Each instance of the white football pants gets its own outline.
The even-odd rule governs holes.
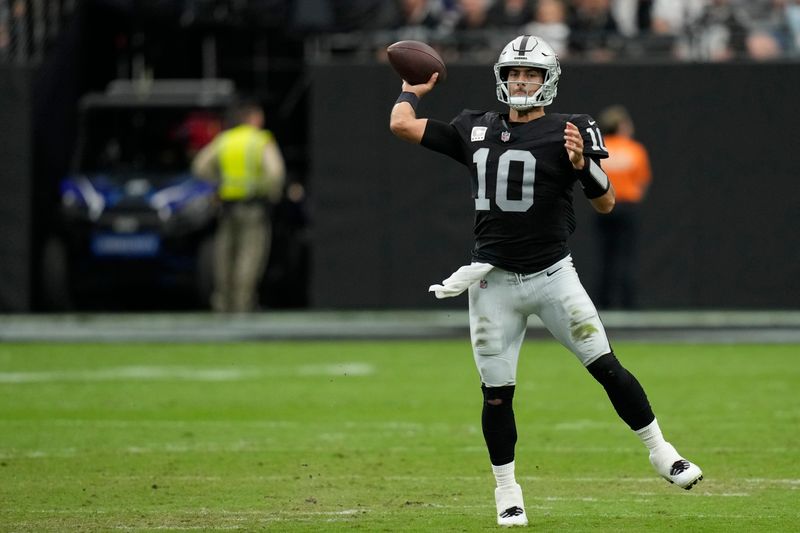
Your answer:
[[[549,331],[559,342],[576,355],[583,365],[587,366],[601,356],[611,351],[604,327],[600,320],[596,309],[581,283],[569,255],[547,269],[533,274],[521,275],[493,267],[480,281],[469,288],[469,308],[471,339],[474,357],[482,382],[488,387],[515,385],[519,353],[527,327],[527,319],[532,314],[537,315]]]

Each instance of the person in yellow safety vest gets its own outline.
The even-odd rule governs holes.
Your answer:
[[[199,177],[219,184],[218,195],[222,205],[214,247],[214,287],[211,304],[212,309],[219,312],[251,312],[257,308],[258,285],[267,263],[271,242],[270,206],[281,198],[285,177],[285,164],[279,147],[272,133],[264,128],[264,112],[257,103],[245,102],[234,107],[236,125],[220,133],[194,157],[191,170]]]

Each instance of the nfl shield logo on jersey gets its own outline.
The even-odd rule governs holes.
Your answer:
[[[509,131],[503,131],[500,136],[502,142],[507,142],[511,139],[510,138],[511,135]]]

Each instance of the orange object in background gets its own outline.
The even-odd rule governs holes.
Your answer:
[[[603,163],[603,167],[612,183],[615,190],[617,202],[637,203],[641,201],[651,180],[651,169],[647,152],[642,144],[630,138],[614,134],[605,136],[604,140],[610,156]]]

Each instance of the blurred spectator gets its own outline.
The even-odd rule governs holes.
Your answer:
[[[454,22],[455,14],[447,8],[442,0],[394,0],[384,5],[384,10],[379,18],[381,22],[381,28],[388,31],[378,32],[375,46],[376,58],[380,61],[387,61],[386,47],[394,42],[402,40],[416,40],[426,42],[440,49],[437,43],[441,37],[452,29]]]
[[[758,60],[773,59],[793,50],[791,32],[787,15],[789,9],[792,4],[798,5],[798,2],[789,0],[761,0],[754,2],[745,2],[740,5],[745,14],[749,31],[747,39],[748,57]]]
[[[652,16],[652,28],[655,34],[668,34],[676,37],[673,55],[679,59],[708,60],[713,57],[719,60],[726,59],[728,55],[728,41],[729,33],[724,22],[725,17],[720,10],[715,8],[716,0],[654,0]]]
[[[709,0],[654,0],[652,8],[652,29],[655,33],[662,34],[670,34],[675,36],[679,36],[685,34],[701,15],[709,3]]]
[[[568,46],[570,29],[566,22],[567,16],[566,7],[563,0],[538,0],[533,21],[528,24],[524,27],[524,33],[530,35],[535,35],[541,37],[548,42],[561,58],[565,57],[568,53]]]
[[[494,57],[493,50],[520,32],[541,36],[549,41],[563,58],[567,55],[600,62],[622,57],[646,59],[668,55],[677,59],[701,61],[723,61],[736,58],[769,59],[800,52],[800,0],[383,0],[297,0],[294,6],[304,6],[308,26],[324,27],[323,21],[334,15],[339,31],[362,30],[353,34],[341,33],[322,43],[337,51],[348,50],[385,60],[384,49],[390,42],[407,39],[422,40],[434,45],[448,61],[460,60],[483,61]],[[327,10],[316,10],[313,5],[330,6]]]
[[[778,40],[772,33],[764,30],[754,30],[749,33],[747,37],[747,54],[749,58],[759,61],[766,60],[775,59],[781,56],[783,52]]]
[[[10,33],[9,10],[7,5],[4,2],[0,4],[0,60],[4,59],[9,55],[10,43]]]
[[[529,0],[496,0],[490,8],[487,15],[489,26],[519,29],[534,18],[534,11]]]
[[[18,62],[24,62],[29,58],[31,41],[29,34],[28,10],[27,3],[22,0],[14,0],[7,2],[11,7],[11,14],[9,44],[15,48],[14,53]]]
[[[444,11],[444,7],[441,2],[434,0],[398,0],[389,3],[391,14],[388,21],[388,28],[393,29],[419,27],[429,30],[433,30],[437,28],[442,21]]]
[[[611,14],[610,0],[574,0],[569,15],[568,23],[570,28],[569,45],[570,53],[579,56],[596,61],[608,61],[614,58],[622,45],[622,40],[616,22]]]
[[[640,34],[649,32],[651,27],[651,20],[652,0],[611,0],[611,12],[618,26],[619,32],[626,37],[634,37]]]
[[[488,27],[489,23],[488,14],[489,4],[489,0],[457,0],[456,7],[457,18],[455,24],[454,29],[458,31],[463,31],[482,30]]]
[[[490,6],[490,0],[457,0],[455,4],[455,16],[449,25],[452,39],[451,46],[451,51],[456,53],[449,58],[453,59],[460,55],[468,57],[472,60],[481,62],[496,59],[497,40],[507,41],[507,35],[489,27],[488,10]]]
[[[691,33],[695,36],[694,43],[694,53],[692,57],[714,61],[724,61],[739,57],[744,57],[748,51],[746,46],[748,31],[746,25],[746,14],[730,0],[711,0],[698,18],[696,24]]]
[[[642,144],[634,140],[634,124],[626,108],[616,105],[605,109],[598,116],[597,121],[604,138],[604,142],[609,154],[603,166],[615,190],[616,206],[611,213],[595,217],[599,237],[601,274],[598,285],[596,302],[600,308],[620,307],[628,309],[636,307],[636,285],[640,215],[640,206],[651,180],[651,171],[647,150]]]
[[[741,0],[655,0],[653,12],[653,31],[661,33],[668,33],[677,36],[675,56],[681,59],[712,61],[722,61],[747,57],[760,60],[778,57],[785,46],[786,34],[781,10],[787,0],[764,0],[757,2],[748,2]]]
[[[787,23],[789,29],[790,43],[789,49],[792,50],[795,55],[800,54],[800,2],[796,0],[792,1],[789,1],[785,7],[785,15]]]

